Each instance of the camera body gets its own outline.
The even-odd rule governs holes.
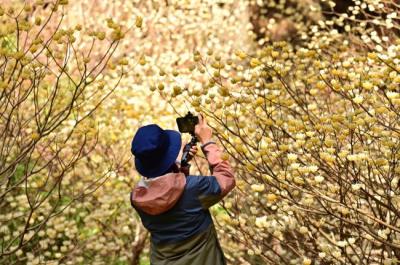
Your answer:
[[[190,112],[188,112],[188,114],[186,116],[177,118],[176,120],[178,127],[178,128],[181,133],[189,133],[193,136],[194,135],[195,125],[198,124],[199,120],[197,116],[195,116]]]
[[[188,162],[191,158],[189,153],[191,148],[197,144],[197,139],[194,132],[195,132],[195,127],[199,122],[198,116],[194,116],[190,111],[186,116],[177,118],[176,120],[178,127],[179,131],[182,133],[190,133],[192,136],[191,141],[187,144],[184,146],[181,162],[181,167],[189,169],[190,165]]]

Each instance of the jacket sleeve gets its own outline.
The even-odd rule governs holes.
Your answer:
[[[235,180],[233,171],[228,161],[223,160],[221,157],[222,152],[218,146],[214,143],[207,145],[202,149],[206,157],[209,164],[210,169],[212,176],[206,177],[200,177],[198,183],[198,196],[203,208],[208,208],[219,201],[235,187]]]

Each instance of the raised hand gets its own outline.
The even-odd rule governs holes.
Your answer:
[[[202,114],[199,114],[199,122],[195,127],[195,134],[200,143],[203,144],[208,142],[211,141],[212,135],[212,130],[207,124],[205,117],[204,118]]]

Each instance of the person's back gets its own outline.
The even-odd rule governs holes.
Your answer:
[[[226,264],[223,253],[218,241],[210,213],[208,208],[222,199],[235,185],[234,175],[228,162],[221,159],[221,152],[216,143],[211,141],[211,130],[200,116],[200,123],[196,127],[196,136],[202,144],[202,149],[206,156],[213,176],[200,176],[186,175],[173,166],[178,155],[177,150],[170,145],[182,145],[173,131],[161,131],[154,134],[170,133],[169,150],[164,150],[164,157],[158,151],[154,151],[161,141],[155,139],[164,137],[159,135],[153,139],[149,132],[149,128],[142,127],[142,132],[138,132],[132,143],[132,152],[135,156],[136,169],[143,175],[149,177],[141,180],[131,193],[131,204],[137,210],[144,225],[151,233],[151,265],[172,264],[176,265],[185,264]],[[157,174],[156,156],[171,160],[171,163],[165,163],[164,167],[170,164],[166,174]],[[143,141],[147,142],[148,148],[142,148]],[[142,161],[147,159],[154,161],[151,162]],[[165,172],[164,168],[157,172]],[[143,163],[149,166],[144,168]]]

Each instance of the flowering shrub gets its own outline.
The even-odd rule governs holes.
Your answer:
[[[341,1],[306,0],[296,1],[73,1],[37,1],[1,1],[0,56],[0,263],[41,264],[148,264],[148,235],[129,204],[129,193],[139,176],[133,176],[129,148],[131,137],[138,126],[155,122],[166,128],[174,128],[174,117],[192,108],[206,114],[226,152],[225,158],[234,162],[238,180],[236,191],[212,209],[229,264],[397,264],[400,259],[399,210],[400,202],[399,179],[399,115],[400,51],[398,13],[399,5],[394,1],[354,1],[343,10]],[[200,154],[193,163],[197,166],[193,173],[207,174],[207,166]]]
[[[223,214],[217,215],[227,248],[236,248],[230,254],[232,264],[362,264],[397,264],[400,260],[400,227],[398,209],[400,205],[399,164],[400,52],[400,41],[391,29],[399,27],[396,18],[398,6],[390,2],[378,1],[369,3],[357,1],[352,13],[356,15],[366,9],[375,10],[370,19],[365,12],[366,21],[351,27],[358,17],[339,14],[337,18],[311,26],[313,34],[308,35],[309,42],[303,47],[282,41],[263,46],[252,54],[238,50],[234,55],[224,58],[220,55],[195,53],[194,60],[208,72],[206,84],[199,90],[190,90],[182,96],[199,111],[205,112],[218,132],[217,136],[233,160],[239,180],[235,194],[222,204]],[[340,29],[333,29],[328,25],[336,25]]]
[[[76,250],[75,240],[84,240],[94,231],[88,227],[82,228],[82,221],[87,214],[85,198],[97,190],[107,180],[111,168],[117,168],[120,162],[109,160],[96,161],[95,154],[103,152],[96,149],[98,138],[98,129],[95,118],[95,110],[115,89],[123,73],[123,68],[119,68],[116,79],[109,81],[108,87],[104,87],[104,77],[113,73],[107,69],[107,64],[115,51],[123,34],[119,26],[115,25],[110,33],[92,32],[87,35],[83,33],[80,25],[66,27],[62,24],[64,7],[68,1],[59,0],[53,3],[38,1],[33,5],[29,3],[11,3],[1,5],[0,50],[0,132],[0,234],[1,240],[0,263],[13,263],[36,264],[63,260]],[[79,42],[85,42],[89,39],[91,43],[91,49],[86,51],[79,50]],[[95,62],[90,62],[94,55],[98,58]]]
[[[166,89],[177,79],[184,80],[186,68],[192,50],[196,47],[207,50],[206,43],[215,44],[222,50],[246,45],[251,42],[244,38],[242,42],[232,43],[234,35],[247,27],[243,4],[230,3],[237,8],[236,15],[245,23],[232,25],[232,19],[223,30],[219,27],[230,14],[217,5],[205,3],[198,11],[195,3],[189,4],[187,12],[175,5],[168,6],[144,1],[127,6],[125,1],[113,1],[114,8],[110,8],[111,3],[103,1],[76,1],[67,5],[67,1],[61,1],[56,5],[48,1],[28,1],[24,3],[2,1],[4,28],[8,35],[1,35],[2,47],[12,52],[19,43],[27,43],[24,48],[19,47],[29,59],[25,72],[31,75],[39,74],[32,70],[42,71],[46,74],[35,82],[18,109],[18,114],[9,106],[10,117],[3,116],[0,126],[9,127],[9,131],[19,129],[7,124],[8,120],[16,125],[23,124],[23,128],[0,139],[18,148],[29,138],[32,142],[32,159],[29,152],[19,160],[10,160],[9,169],[17,168],[1,175],[3,200],[0,209],[1,236],[3,240],[0,261],[29,264],[121,264],[147,262],[145,257],[139,257],[145,246],[147,234],[138,222],[128,200],[130,190],[137,178],[132,178],[129,145],[134,131],[140,125],[155,121],[163,127],[173,127],[172,109],[155,96],[149,94],[149,90],[162,78]],[[44,128],[37,128],[36,120],[55,119],[47,134]],[[28,33],[16,30],[8,32],[8,27],[16,29],[15,23],[30,23],[31,27]],[[1,98],[2,102],[19,99],[19,87],[11,94]],[[12,188],[4,193],[3,181],[16,179],[23,181],[19,183],[11,182]],[[28,195],[39,201],[30,208]],[[80,85],[74,98],[74,82]],[[221,36],[225,37],[228,46],[222,46]],[[170,33],[171,27],[177,30],[173,39]],[[182,71],[170,64],[174,59]],[[8,79],[4,79],[4,89],[8,89]],[[15,79],[19,81],[19,72],[15,71]],[[34,63],[41,63],[42,69],[37,67]],[[35,42],[34,49],[27,45]],[[208,19],[209,25],[201,24]],[[33,78],[25,80],[28,85]],[[191,16],[198,18],[192,21]]]

